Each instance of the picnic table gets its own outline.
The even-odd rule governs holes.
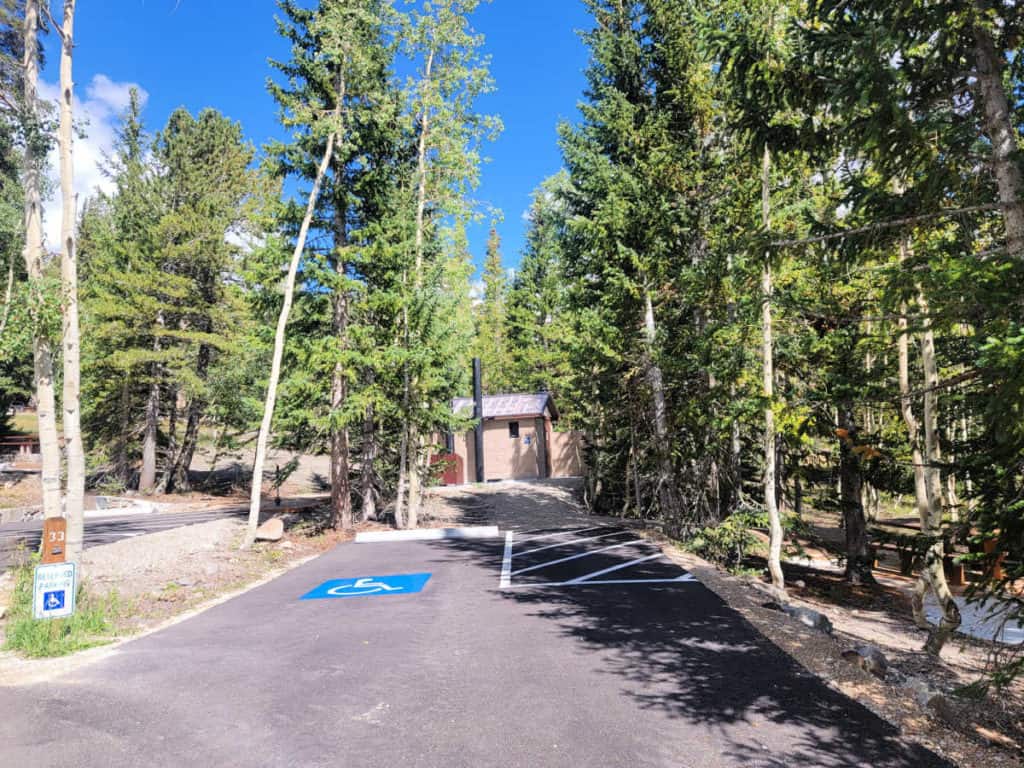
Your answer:
[[[911,575],[915,567],[920,567],[925,553],[940,537],[944,545],[944,567],[952,585],[961,586],[966,583],[965,567],[960,555],[979,550],[970,543],[966,548],[959,542],[970,537],[964,527],[944,528],[940,536],[927,536],[922,533],[919,517],[907,517],[878,521],[868,529],[872,540],[871,545],[877,566],[877,553],[879,549],[895,551],[900,559],[900,570],[903,575]],[[997,580],[1002,580],[1004,573],[1005,554],[993,560],[987,574]],[[981,551],[986,555],[994,555],[996,551],[996,540],[987,538],[982,544]]]

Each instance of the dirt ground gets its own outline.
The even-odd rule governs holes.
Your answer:
[[[885,576],[878,589],[850,590],[836,574],[787,565],[791,603],[825,613],[835,628],[832,636],[812,630],[772,607],[760,578],[735,576],[684,550],[654,530],[640,530],[663,546],[669,557],[682,565],[809,671],[894,724],[907,738],[923,744],[965,768],[1008,768],[1024,765],[1024,698],[1021,685],[997,697],[974,702],[952,697],[956,710],[927,714],[900,680],[919,678],[935,689],[947,692],[976,681],[985,669],[994,645],[958,635],[943,651],[941,661],[932,661],[921,650],[927,634],[912,624],[907,592],[909,580]],[[428,503],[433,515],[455,521],[536,527],[591,525],[604,521],[637,526],[636,522],[589,516],[579,503],[576,481],[553,481],[544,483],[506,482],[481,486],[433,489]],[[891,673],[884,682],[843,656],[866,643],[879,648],[889,660]]]

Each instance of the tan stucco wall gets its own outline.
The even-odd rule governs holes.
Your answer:
[[[509,438],[508,420],[492,421],[485,422],[484,431],[485,480],[522,479],[534,479],[544,477],[545,470],[541,463],[544,457],[540,449],[538,429],[543,429],[543,420],[526,417],[514,420],[519,422],[519,439]],[[552,431],[549,426],[548,433],[551,473],[552,477],[575,477],[583,474],[582,441],[580,433]],[[465,470],[464,482],[475,483],[475,459],[473,431],[454,435],[455,453],[462,459]]]

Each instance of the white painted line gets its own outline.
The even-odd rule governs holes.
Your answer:
[[[607,527],[602,525],[581,529],[566,529],[520,539],[518,543],[522,544],[531,541],[550,538],[558,536],[579,534],[596,530]]]
[[[516,553],[512,556],[520,556],[527,555],[546,550],[599,539],[626,534],[627,535],[633,535],[628,530],[620,530],[595,536],[585,537],[547,545],[533,549]]]
[[[356,534],[355,543],[375,543],[397,541],[441,540],[462,539],[474,539],[495,538],[501,535],[497,526],[479,526],[475,527],[420,529],[411,530],[363,532]]]
[[[514,532],[508,531],[506,534],[500,583],[500,588],[506,588],[510,586],[511,582],[511,563]]]
[[[515,571],[511,575],[515,576],[520,574],[585,557],[613,549],[640,544],[647,544],[647,540],[640,539],[613,545],[585,552],[551,561],[545,562]]]
[[[618,564],[599,571],[582,576],[571,580],[567,583],[579,583],[593,578],[599,576],[635,565],[644,562],[662,557],[662,553],[660,552],[655,554],[640,558],[627,562]]]
[[[564,582],[530,583],[526,582],[508,586],[506,589],[518,589],[560,587],[575,587],[597,585],[616,585],[645,584],[700,583],[692,574],[687,573],[680,577],[671,579],[604,580],[588,581],[570,581]]]

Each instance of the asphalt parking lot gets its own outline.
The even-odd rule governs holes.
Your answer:
[[[530,529],[488,540],[346,544],[274,581],[175,626],[123,645],[111,656],[50,683],[0,690],[0,763],[15,766],[309,766],[457,768],[575,766],[651,766],[680,768],[834,766],[905,768],[948,765],[922,748],[906,746],[892,727],[807,673],[699,582],[629,531],[612,526]]]

